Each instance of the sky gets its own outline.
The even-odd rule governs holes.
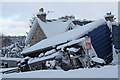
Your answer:
[[[39,8],[44,8],[46,12],[49,11],[53,11],[53,12],[48,14],[47,17],[47,19],[59,18],[59,17],[67,15],[73,15],[77,18],[75,19],[81,19],[95,20],[103,17],[106,13],[106,12],[110,12],[110,11],[114,14],[117,19],[118,15],[118,3],[116,2],[2,2],[2,6],[1,13],[2,11],[2,16],[0,16],[0,33],[7,35],[17,36],[22,35],[26,35],[26,32],[28,32],[30,28],[29,29],[30,20],[33,15],[33,14],[37,13]]]

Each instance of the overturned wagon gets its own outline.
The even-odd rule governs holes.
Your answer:
[[[91,37],[91,41],[92,43],[93,49],[95,52],[97,57],[100,58],[104,59],[106,63],[108,63],[112,61],[112,47],[111,36],[110,38],[111,33],[109,29],[104,20],[105,19],[100,19],[98,20],[97,20],[93,22],[88,24],[81,27],[81,26],[74,29],[58,35],[53,37],[48,38],[41,41],[27,49],[22,52],[24,57],[28,56],[31,57],[38,57],[41,53],[45,53],[50,50],[55,49],[56,49],[57,52],[57,47],[61,45],[63,45],[69,43],[70,41],[82,39],[80,38],[87,36]]]
[[[96,54],[92,46],[92,49],[90,51],[89,56],[90,60],[88,61],[87,60],[88,56],[87,58],[88,55],[86,54],[87,52],[86,53],[85,42],[85,38],[81,38],[83,39],[74,40],[62,45],[57,46],[56,48],[51,50],[44,53],[41,53],[39,56],[39,57],[31,59],[28,61],[29,67],[32,70],[37,70],[52,69],[62,69],[66,71],[70,69],[73,69],[84,68],[88,67],[88,63],[87,65],[88,62],[90,63],[90,67],[98,67],[100,66],[96,65],[96,63],[100,63],[98,64],[100,65],[104,64],[104,59],[102,63],[101,63],[94,61],[95,57],[98,59]]]

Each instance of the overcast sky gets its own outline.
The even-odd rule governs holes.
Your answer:
[[[58,18],[62,16],[69,15],[73,15],[77,18],[75,19],[84,19],[95,20],[103,17],[106,13],[106,12],[110,12],[110,11],[114,14],[117,19],[118,15],[118,7],[117,2],[4,2],[6,3],[2,3],[2,19],[0,16],[0,23],[1,21],[0,28],[0,33],[2,32],[3,34],[10,35],[26,35],[26,31],[27,33],[29,30],[29,26],[28,26],[30,18],[34,15],[33,14],[37,13],[39,8],[41,8],[41,7],[45,9],[45,11],[54,11],[54,13],[49,13],[47,16],[48,19],[54,18]]]

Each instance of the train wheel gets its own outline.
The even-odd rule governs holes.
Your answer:
[[[68,71],[70,69],[68,65],[69,64],[63,63],[62,62],[61,67],[64,71]]]

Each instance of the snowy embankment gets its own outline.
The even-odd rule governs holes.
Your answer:
[[[36,71],[26,72],[16,73],[8,74],[4,74],[2,75],[4,79],[5,78],[118,78],[118,66],[106,66],[101,68],[97,68],[87,69],[89,68],[81,69],[71,70],[67,71],[59,70],[42,70]]]

